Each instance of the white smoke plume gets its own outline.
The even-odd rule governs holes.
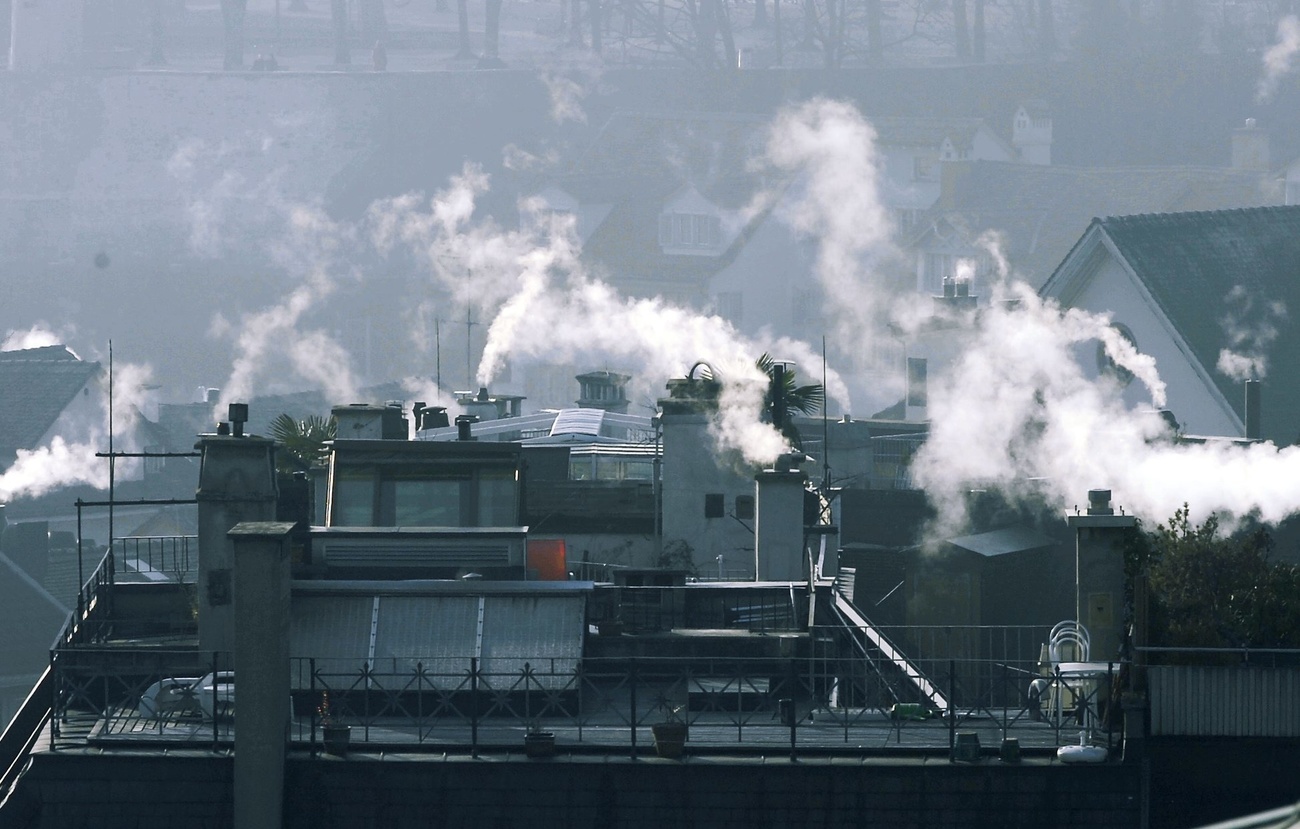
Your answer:
[[[851,104],[819,99],[780,112],[772,126],[767,147],[768,163],[796,179],[778,207],[778,214],[803,236],[814,239],[818,248],[814,272],[823,290],[827,310],[832,313],[833,332],[836,342],[863,345],[862,339],[882,332],[898,286],[890,276],[899,256],[893,241],[895,226],[880,195],[881,161],[875,148],[876,132]]]
[[[104,387],[95,406],[87,410],[77,409],[75,401],[60,417],[52,429],[54,436],[40,448],[19,450],[15,461],[0,477],[0,502],[26,497],[38,497],[63,487],[81,484],[107,490],[109,483],[109,464],[107,459],[96,457],[96,453],[109,449],[108,430],[109,401],[107,391],[108,373],[106,369],[101,371],[99,382]],[[113,374],[113,448],[117,451],[135,451],[140,448],[135,429],[138,422],[145,388],[149,384],[152,372],[148,366],[117,362]],[[137,475],[139,464],[133,458],[118,461],[119,480]]]
[[[586,52],[567,54],[564,59],[549,67],[543,68],[539,75],[549,94],[552,119],[558,124],[573,122],[581,124],[587,123],[587,116],[583,106],[585,99],[598,88],[603,72],[603,63],[598,57]]]
[[[469,166],[425,206],[417,197],[406,197],[376,205],[371,212],[372,238],[381,250],[390,251],[402,244],[420,251],[434,278],[460,302],[470,302],[492,320],[478,374],[479,383],[488,385],[507,358],[551,362],[616,361],[645,375],[665,379],[680,375],[701,359],[717,369],[723,385],[716,431],[722,446],[741,450],[751,461],[769,461],[787,448],[777,432],[758,420],[766,379],[753,363],[766,350],[809,366],[820,360],[808,345],[783,339],[763,343],[742,337],[722,319],[654,299],[629,299],[583,270],[571,219],[553,218],[521,231],[505,230],[490,221],[474,221],[475,201],[490,184],[479,169]],[[828,376],[828,393],[843,399],[847,391],[837,375]]]
[[[325,330],[307,328],[307,317],[337,290],[337,270],[351,271],[340,258],[355,242],[355,229],[331,220],[320,210],[301,206],[291,209],[285,234],[272,250],[276,262],[285,272],[299,276],[302,281],[277,303],[268,308],[243,316],[237,326],[218,316],[214,322],[212,334],[233,339],[235,351],[231,374],[223,388],[214,414],[219,418],[228,402],[245,401],[282,374],[296,376],[325,391],[334,400],[354,400],[359,386],[348,352]]]
[[[1293,59],[1300,50],[1300,19],[1295,15],[1287,15],[1279,20],[1277,28],[1277,41],[1265,51],[1262,60],[1264,73],[1257,87],[1256,99],[1260,103],[1267,102],[1275,93],[1281,78],[1291,71]]]
[[[181,142],[166,164],[167,171],[182,189],[190,250],[197,255],[214,259],[231,250],[240,234],[233,232],[237,228],[260,227],[279,224],[290,207],[282,195],[284,170],[267,161],[275,140],[268,134],[247,134],[242,140],[213,143],[191,138]],[[246,174],[236,169],[235,165],[248,169],[251,161],[265,168],[260,176]]]
[[[1227,442],[1187,443],[1174,441],[1155,409],[1163,405],[1164,389],[1151,358],[1140,354],[1110,324],[1109,316],[1057,308],[1020,283],[1013,283],[973,320],[959,361],[930,376],[930,435],[912,464],[913,475],[941,512],[935,534],[958,532],[964,525],[966,493],[972,489],[996,489],[1013,498],[1042,498],[1059,508],[1081,503],[1089,488],[1111,488],[1116,503],[1154,523],[1165,519],[1184,503],[1190,504],[1196,521],[1217,512],[1226,526],[1247,515],[1272,523],[1300,510],[1300,449],[1261,444],[1244,447]],[[1152,408],[1125,406],[1119,384],[1110,376],[1092,377],[1082,370],[1078,347],[1100,339],[1111,358],[1146,384]]]
[[[1238,284],[1223,300],[1227,310],[1221,322],[1229,344],[1220,351],[1216,367],[1218,371],[1237,382],[1254,379],[1261,380],[1267,375],[1267,349],[1279,332],[1277,327],[1287,319],[1286,305],[1279,301],[1267,301],[1252,295]]]
[[[66,342],[68,338],[55,333],[44,323],[39,323],[23,331],[10,331],[0,343],[0,351],[12,351],[32,349],[62,344]]]

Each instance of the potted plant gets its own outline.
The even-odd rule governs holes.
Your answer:
[[[324,691],[321,696],[321,700],[317,708],[317,712],[322,730],[324,747],[326,752],[332,755],[343,756],[347,753],[350,740],[350,726],[342,723],[337,720],[332,710],[328,691]]]
[[[688,725],[682,715],[684,706],[672,706],[667,709],[666,721],[652,725],[652,731],[656,753],[661,757],[670,758],[680,758],[684,753],[684,749],[688,736]]]

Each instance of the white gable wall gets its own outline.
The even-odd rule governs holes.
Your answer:
[[[1149,295],[1135,280],[1123,263],[1108,251],[1100,267],[1070,304],[1074,307],[1098,313],[1110,312],[1114,322],[1126,325],[1133,332],[1139,351],[1155,357],[1158,370],[1167,387],[1167,404],[1163,407],[1172,411],[1186,434],[1235,436],[1243,434],[1243,425],[1194,358],[1174,333],[1163,314],[1155,307]],[[1124,391],[1124,402],[1131,406],[1152,405],[1147,389],[1135,378]],[[1093,343],[1080,350],[1079,358],[1088,375],[1094,377],[1099,374]]]

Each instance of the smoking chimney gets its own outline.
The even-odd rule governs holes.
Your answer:
[[[244,437],[244,425],[248,420],[248,405],[245,403],[230,403],[228,406],[228,419],[232,427],[232,435],[235,437]]]
[[[1264,171],[1268,169],[1270,152],[1268,132],[1258,127],[1255,118],[1248,118],[1243,126],[1233,131],[1231,143],[1231,164],[1233,169]]]
[[[1249,440],[1261,440],[1261,385],[1259,380],[1246,380],[1245,384],[1244,413],[1245,438]]]
[[[1090,632],[1091,658],[1100,661],[1118,660],[1123,636],[1123,602],[1125,583],[1123,550],[1125,533],[1136,525],[1136,517],[1127,515],[1116,515],[1111,505],[1111,490],[1095,489],[1088,492],[1087,515],[1067,515],[1067,524],[1076,531],[1076,618]]]

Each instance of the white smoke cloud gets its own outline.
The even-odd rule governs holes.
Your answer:
[[[82,484],[105,490],[109,484],[109,464],[107,459],[96,457],[96,453],[109,449],[108,419],[107,371],[103,371],[99,379],[105,387],[96,406],[88,410],[78,409],[75,403],[66,410],[53,427],[54,436],[40,448],[19,450],[15,461],[0,477],[0,502],[26,497],[37,497],[67,486]],[[148,366],[117,362],[113,372],[113,447],[115,451],[138,451],[141,447],[135,431],[138,423],[145,389],[150,383],[152,372]],[[120,459],[117,465],[119,480],[138,475],[139,465],[137,459]]]
[[[270,383],[287,375],[300,378],[325,391],[333,400],[354,400],[360,384],[351,366],[351,359],[346,349],[324,330],[307,328],[309,314],[320,307],[337,290],[336,270],[347,270],[340,258],[356,241],[355,229],[332,220],[320,210],[301,206],[291,209],[285,233],[272,249],[276,262],[287,272],[299,276],[302,281],[274,305],[242,317],[236,326],[223,317],[215,318],[212,334],[233,339],[235,350],[231,373],[221,392],[215,413],[219,418],[228,402],[247,400]]]
[[[278,225],[291,207],[283,195],[284,169],[269,159],[269,151],[275,144],[270,135],[249,133],[239,140],[208,142],[193,138],[182,140],[164,167],[182,189],[185,206],[184,216],[188,229],[188,246],[194,254],[209,258],[216,258],[235,249],[245,235],[235,231]],[[260,168],[261,174],[248,174],[240,171]]]
[[[740,450],[753,461],[769,461],[787,448],[777,432],[759,421],[765,377],[753,364],[763,351],[776,351],[809,366],[820,358],[805,344],[783,339],[762,343],[741,336],[722,319],[654,299],[629,299],[583,270],[571,218],[547,217],[536,226],[517,231],[503,229],[488,220],[474,221],[475,201],[489,188],[488,178],[476,167],[468,167],[426,205],[414,196],[378,203],[370,213],[371,236],[379,250],[390,252],[402,244],[420,252],[432,275],[459,302],[470,302],[491,320],[478,373],[479,384],[489,385],[507,359],[542,362],[615,361],[645,375],[665,379],[682,374],[700,359],[717,368],[724,384],[715,431],[722,446]],[[846,400],[847,390],[838,375],[828,376],[828,393]]]
[[[10,331],[0,343],[0,351],[13,351],[31,349],[63,344],[68,340],[55,333],[43,323],[39,323],[23,331]]]
[[[1261,103],[1268,101],[1274,94],[1282,77],[1290,72],[1295,54],[1300,51],[1300,19],[1295,15],[1287,15],[1279,20],[1277,28],[1277,42],[1266,50],[1262,58],[1263,74],[1257,87],[1256,100]]]
[[[585,52],[565,54],[562,60],[541,70],[538,77],[546,87],[550,101],[552,119],[558,124],[569,122],[587,124],[587,116],[583,106],[585,99],[598,88],[603,72],[603,62],[595,55]]]
[[[1223,300],[1227,310],[1221,322],[1229,344],[1219,352],[1216,369],[1238,383],[1253,379],[1262,380],[1267,374],[1267,349],[1279,332],[1277,327],[1287,319],[1286,305],[1279,301],[1265,301],[1251,294],[1240,285],[1233,288]]]
[[[862,345],[862,339],[880,335],[899,287],[890,277],[899,258],[893,239],[895,227],[888,209],[881,199],[881,162],[875,147],[876,132],[851,104],[819,99],[780,112],[772,126],[767,147],[768,163],[796,179],[779,203],[778,214],[801,235],[816,240],[815,274],[824,292],[827,310],[833,314],[833,332],[836,342]]]

